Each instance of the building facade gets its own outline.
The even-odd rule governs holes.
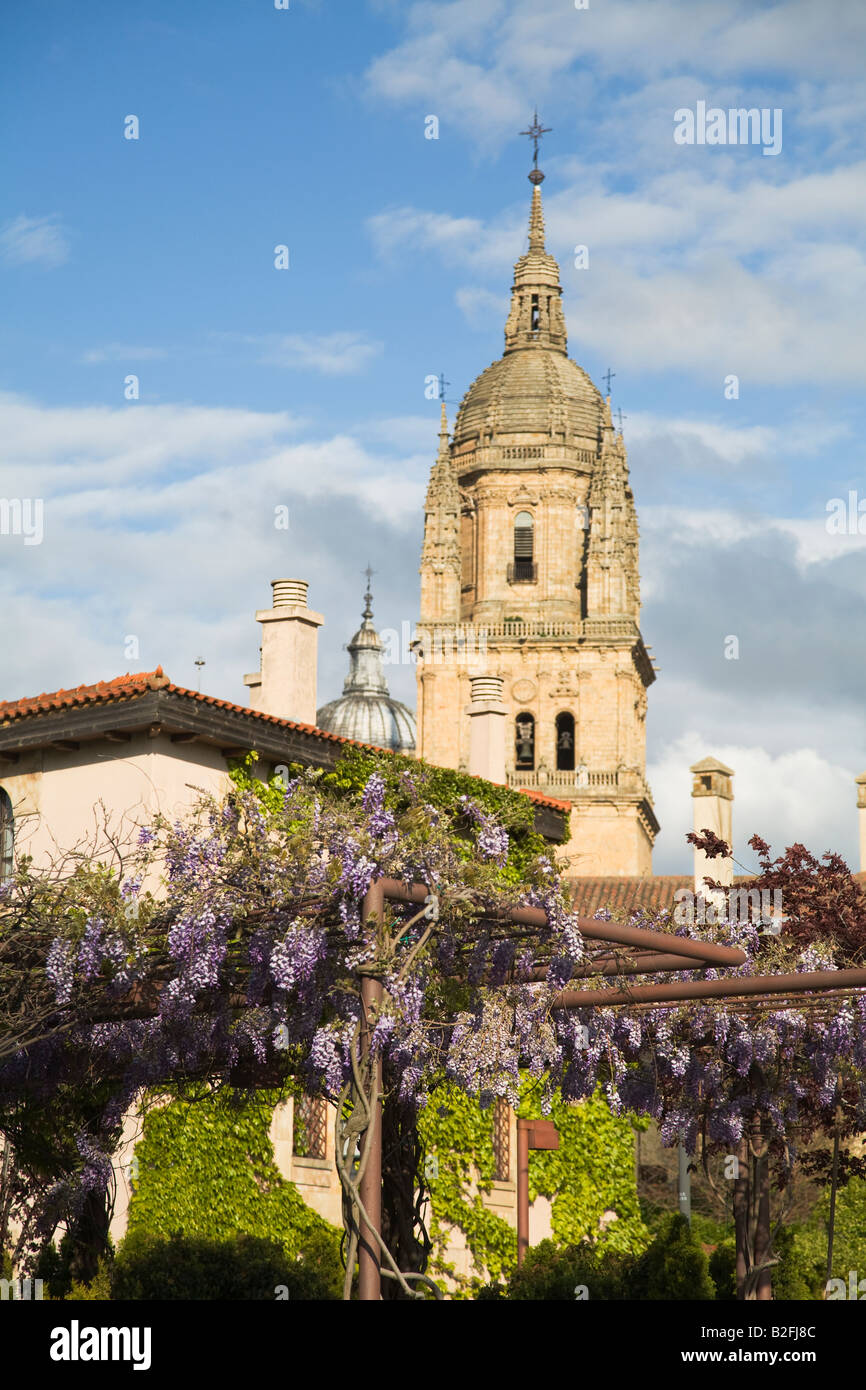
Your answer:
[[[638,526],[624,442],[613,426],[609,403],[568,353],[558,264],[545,247],[540,171],[534,169],[528,249],[516,263],[503,355],[476,378],[463,399],[449,440],[443,404],[439,448],[426,496],[417,674],[418,755],[437,765],[469,767],[471,677],[483,672],[501,679],[507,718],[505,780],[513,787],[542,790],[572,804],[569,868],[572,875],[651,875],[653,842],[659,828],[645,774],[646,691],[656,676],[639,628]]]

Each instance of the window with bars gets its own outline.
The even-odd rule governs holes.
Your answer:
[[[510,1156],[511,1108],[504,1098],[497,1098],[494,1103],[493,1112],[493,1138],[494,1172],[495,1181],[510,1182]]]
[[[531,514],[524,511],[516,516],[514,526],[514,556],[513,565],[509,566],[509,580],[534,580],[536,576],[536,567],[534,563],[534,521]]]
[[[11,801],[8,794],[4,789],[0,788],[0,883],[11,877],[13,866],[14,828],[14,820]]]
[[[327,1102],[321,1097],[304,1094],[294,1100],[294,1116],[293,1154],[298,1157],[324,1159],[327,1155]]]

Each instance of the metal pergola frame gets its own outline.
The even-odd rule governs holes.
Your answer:
[[[697,1000],[744,1001],[743,1007],[799,1007],[813,1000],[797,999],[800,994],[817,994],[822,999],[851,997],[866,987],[866,968],[760,976],[729,977],[715,980],[682,980],[614,989],[563,989],[555,996],[552,1007],[570,1010],[629,1005],[639,1010]],[[582,936],[611,948],[573,972],[572,978],[633,974],[655,974],[742,966],[748,959],[742,950],[648,929],[579,916],[578,925]],[[380,1253],[376,1233],[381,1229],[382,1201],[382,1128],[380,1106],[376,1105],[360,1145],[366,1162],[359,1193],[368,1221],[362,1218],[358,1251],[360,1300],[377,1302],[381,1297]],[[362,902],[362,925],[372,918],[383,918],[386,903],[423,906],[435,895],[426,884],[409,885],[384,877],[371,885]],[[479,920],[501,921],[517,927],[543,928],[550,924],[546,913],[541,908],[525,907],[478,912]],[[361,1048],[369,1046],[371,1014],[382,1001],[385,986],[372,975],[362,976],[361,1003],[364,1025]],[[519,1133],[520,1155],[528,1169],[528,1148],[553,1146],[549,1130],[529,1121]],[[528,1223],[518,1212],[519,1237],[528,1244]],[[531,979],[546,980],[547,966],[532,970]],[[527,1188],[526,1176],[517,1186]]]

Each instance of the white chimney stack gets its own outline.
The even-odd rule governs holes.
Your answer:
[[[858,809],[860,872],[866,872],[866,771],[855,779],[858,789],[858,798],[857,803]]]
[[[244,676],[244,682],[250,689],[249,706],[260,712],[299,723],[315,725],[317,705],[317,630],[324,622],[323,616],[310,610],[307,605],[308,582],[296,579],[272,580],[273,607],[256,612],[256,620],[262,624],[261,671]]]
[[[503,677],[488,675],[470,676],[471,702],[466,708],[470,723],[469,772],[501,785],[506,782],[505,757],[505,728],[507,712],[503,697]]]
[[[732,848],[732,809],[733,795],[732,784],[733,770],[712,757],[707,757],[689,768],[693,778],[692,794],[693,802],[693,829],[698,834],[707,829],[712,831]],[[702,881],[706,876],[729,886],[733,884],[733,857],[709,859],[703,851],[694,848],[694,874],[695,894],[717,903],[722,894],[713,894]]]

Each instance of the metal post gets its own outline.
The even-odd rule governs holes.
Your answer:
[[[517,1126],[517,1222],[518,1244],[518,1265],[522,1264],[529,1242],[529,1121],[518,1119]]]
[[[691,1224],[691,1175],[689,1169],[689,1157],[682,1142],[678,1143],[678,1205],[679,1211]]]
[[[837,1078],[835,1095],[834,1140],[831,1179],[829,1219],[828,1224],[827,1273],[827,1283],[832,1279],[832,1272],[838,1180],[840,1140],[840,1127],[842,1118],[841,1103],[841,1079]]]
[[[755,1241],[755,1263],[760,1264],[769,1258],[771,1239],[770,1178],[769,1154],[765,1152],[757,1161],[757,1170],[756,1181],[758,1201]],[[758,1277],[756,1292],[756,1301],[772,1301],[772,1273],[769,1267],[762,1270]]]
[[[518,1265],[522,1264],[529,1243],[529,1149],[555,1150],[559,1149],[559,1136],[552,1121],[541,1119],[517,1119],[517,1149],[518,1153],[517,1194]]]
[[[375,1229],[381,1232],[382,1194],[382,1123],[379,1097],[381,1089],[380,1061],[376,1061],[374,1072],[374,1101],[369,1124],[361,1139],[360,1147],[362,1162],[366,1159],[366,1166],[359,1188],[359,1196]],[[359,1299],[364,1302],[381,1300],[380,1248],[367,1223],[361,1218],[358,1255],[359,1269]],[[377,1010],[383,995],[382,982],[365,975],[361,982],[361,1003],[362,1013],[361,1052],[362,1064],[368,1056],[373,1025],[371,1014]],[[366,925],[368,917],[375,916],[381,924],[385,900],[382,883],[371,886],[363,901],[362,922]]]
[[[768,1261],[771,1241],[770,1180],[768,1142],[766,1135],[766,1121],[758,1114],[754,1114],[751,1124],[751,1141],[749,1145],[750,1154],[753,1158],[752,1169],[753,1190],[751,1196],[754,1230],[753,1254],[752,1259],[753,1268],[758,1269]],[[772,1300],[772,1283],[770,1267],[760,1269],[756,1279],[753,1296],[756,1301]]]
[[[737,1156],[737,1175],[733,1184],[733,1210],[735,1229],[736,1255],[736,1274],[737,1300],[745,1300],[745,1282],[747,1270],[747,1252],[749,1244],[750,1176],[750,1154],[748,1138],[744,1136],[738,1144]]]

